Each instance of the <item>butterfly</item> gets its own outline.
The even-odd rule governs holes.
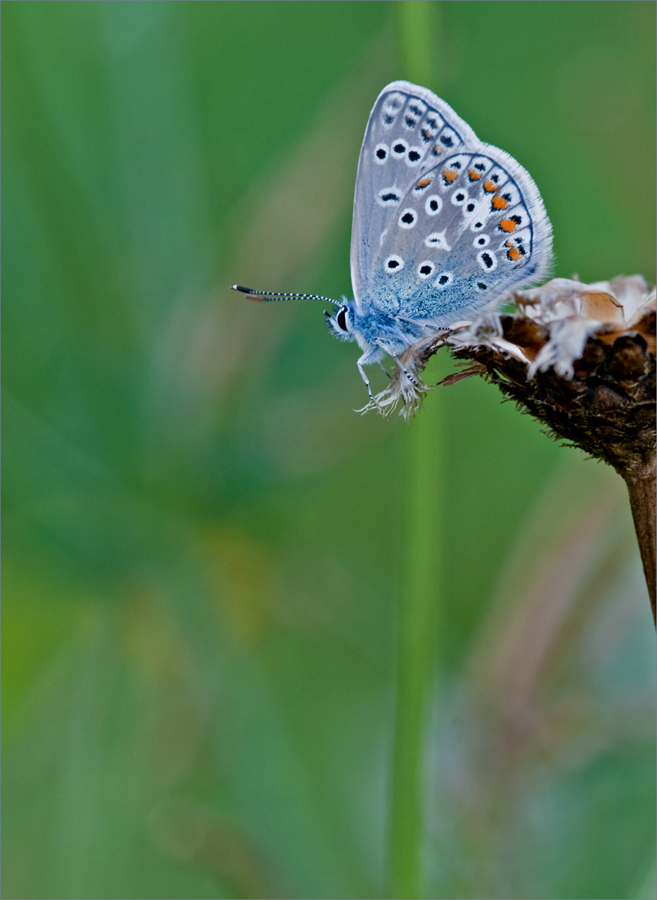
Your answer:
[[[397,80],[381,90],[370,115],[359,158],[355,189],[350,260],[354,299],[338,301],[318,295],[258,291],[233,284],[233,288],[261,301],[315,299],[331,303],[338,308],[325,314],[330,332],[341,341],[356,341],[362,352],[357,364],[373,406],[377,404],[363,366],[380,363],[389,355],[412,384],[418,384],[399,359],[400,355],[416,342],[465,319],[471,319],[484,307],[494,305],[507,291],[531,284],[547,274],[552,260],[552,228],[538,190],[529,173],[505,151],[479,140],[470,126],[443,100],[424,87]]]

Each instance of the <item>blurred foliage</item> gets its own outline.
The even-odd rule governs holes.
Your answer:
[[[3,4],[4,396],[4,897],[371,897],[383,895],[396,601],[399,594],[408,425],[352,413],[365,399],[352,348],[328,340],[318,305],[249,305],[226,289],[235,280],[264,288],[348,294],[351,200],[360,141],[372,102],[383,85],[398,76],[393,3],[375,3],[12,2]],[[650,615],[622,485],[613,473],[557,446],[481,381],[471,380],[442,391],[444,533],[437,693],[431,741],[425,896],[433,897],[649,897],[654,875],[654,663]],[[654,2],[506,3],[442,3],[435,64],[441,93],[484,139],[511,152],[535,177],[554,225],[557,275],[597,280],[637,271],[654,280]]]

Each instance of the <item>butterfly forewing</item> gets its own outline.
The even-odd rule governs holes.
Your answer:
[[[402,211],[401,201],[426,170],[434,167],[440,156],[476,139],[471,129],[455,115],[449,107],[428,91],[403,82],[395,82],[388,86],[378,97],[369,119],[360,155],[355,196],[351,252],[352,280],[357,304],[362,297],[371,296],[376,278],[375,262],[381,254],[382,245],[391,230],[396,227]],[[382,307],[395,309],[397,305],[395,289],[384,282],[377,299]]]
[[[360,157],[356,189],[351,256],[353,286],[357,304],[372,303],[376,307],[446,326],[469,313],[507,290],[536,278],[550,262],[551,229],[538,192],[528,173],[505,152],[479,141],[470,127],[457,116],[449,106],[427,90],[398,81],[384,90],[377,100],[369,120]]]

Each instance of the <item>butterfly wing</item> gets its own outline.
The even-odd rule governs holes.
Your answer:
[[[539,278],[551,261],[551,227],[536,186],[527,172],[505,152],[479,141],[473,131],[446,103],[426,89],[404,82],[395,82],[384,89],[374,105],[365,134],[358,167],[351,250],[351,268],[356,303],[361,310],[367,304],[411,318],[442,325],[452,324],[511,288]]]

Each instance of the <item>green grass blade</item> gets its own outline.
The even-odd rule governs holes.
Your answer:
[[[440,419],[439,394],[433,394],[418,417],[410,423],[405,450],[407,455],[406,502],[403,538],[403,580],[398,621],[395,723],[390,832],[390,891],[394,898],[413,898],[421,896],[421,854],[424,818],[423,799],[426,793],[423,763],[428,708],[436,660],[435,619],[439,594],[436,575],[440,541],[439,533]],[[399,61],[404,78],[432,87],[432,53],[434,45],[434,3],[402,1],[396,6]]]

